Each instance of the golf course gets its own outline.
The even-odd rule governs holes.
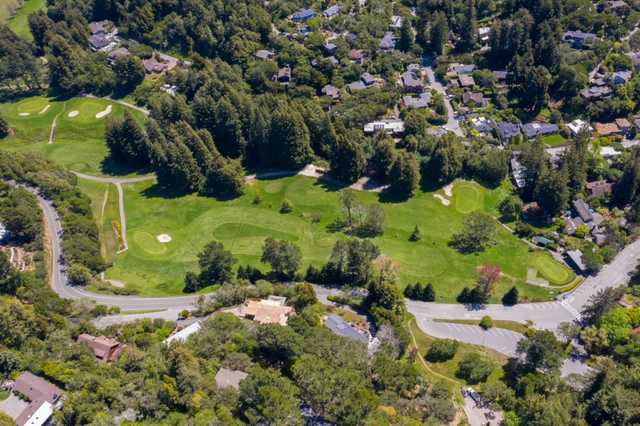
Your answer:
[[[327,260],[336,241],[347,237],[330,226],[341,215],[337,188],[311,177],[293,176],[275,179],[260,179],[249,181],[241,198],[223,201],[194,195],[175,195],[159,187],[152,181],[123,184],[128,250],[118,253],[121,248],[119,202],[115,185],[80,179],[80,188],[91,198],[93,211],[102,241],[102,254],[112,266],[105,272],[105,278],[145,296],[181,295],[185,272],[197,270],[197,255],[208,242],[218,240],[238,258],[238,266],[249,264],[266,271],[266,266],[259,262],[264,239],[270,237],[296,242],[303,253],[303,272],[308,265],[322,266]],[[475,285],[479,267],[488,264],[500,266],[502,275],[493,294],[497,302],[512,285],[519,286],[521,300],[539,301],[552,299],[559,291],[552,287],[565,285],[574,279],[574,274],[544,251],[535,251],[496,222],[497,235],[496,244],[478,254],[461,254],[448,245],[452,235],[461,230],[464,217],[475,210],[498,217],[497,206],[511,191],[508,181],[496,189],[489,189],[472,182],[459,180],[445,190],[421,192],[404,202],[385,202],[377,193],[355,192],[362,205],[378,203],[385,211],[384,233],[373,239],[383,254],[397,266],[401,286],[416,282],[433,284],[439,302],[453,302],[463,287]],[[132,172],[110,162],[104,136],[105,124],[108,118],[122,116],[126,107],[109,100],[82,97],[62,101],[44,97],[33,97],[10,103],[0,104],[0,110],[15,133],[2,142],[2,149],[18,151],[36,151],[73,171],[97,176],[128,175]],[[527,275],[532,271],[549,283],[549,287],[527,284]],[[415,243],[408,240],[416,224],[420,229],[423,238]],[[287,214],[279,213],[284,199],[292,203],[293,211]],[[145,120],[140,111],[130,110],[137,120]]]

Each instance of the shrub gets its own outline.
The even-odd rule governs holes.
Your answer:
[[[420,230],[418,226],[416,225],[414,229],[409,238],[410,241],[415,242],[419,241],[422,238]]]
[[[457,371],[456,376],[465,380],[470,384],[475,384],[486,381],[486,380],[492,372],[494,367],[492,363],[488,360],[476,353],[468,353],[460,363]]]
[[[430,347],[426,355],[426,359],[431,362],[444,362],[453,358],[457,351],[459,346],[459,342],[451,339],[444,339],[440,340],[436,340]]]
[[[511,306],[516,305],[519,301],[519,294],[518,289],[514,286],[503,296],[502,301],[502,303],[506,306]]]
[[[85,286],[91,283],[92,279],[93,279],[91,271],[83,265],[77,263],[73,263],[69,268],[68,272],[68,276],[70,284],[80,286]]]
[[[287,214],[292,212],[293,210],[293,206],[289,201],[285,199],[282,203],[281,207],[280,208],[280,213]]]
[[[493,327],[493,322],[491,317],[487,315],[484,315],[479,324],[479,326],[486,330],[487,330]]]

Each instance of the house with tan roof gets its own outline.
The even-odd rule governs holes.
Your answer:
[[[286,325],[289,317],[296,311],[291,307],[285,305],[286,298],[274,296],[270,296],[266,299],[256,300],[249,300],[239,307],[239,316],[262,324],[275,324]]]
[[[596,123],[594,127],[598,135],[603,136],[607,136],[618,135],[622,132],[615,122],[609,123]]]
[[[105,363],[113,362],[117,360],[119,356],[126,346],[118,341],[114,339],[103,336],[98,336],[98,337],[87,334],[80,334],[77,339],[77,342],[85,344],[93,351],[98,362]]]

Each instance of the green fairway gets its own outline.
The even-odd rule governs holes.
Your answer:
[[[129,250],[117,256],[113,267],[107,271],[107,278],[124,282],[144,295],[155,296],[181,293],[185,272],[197,270],[197,253],[210,241],[219,240],[238,258],[241,265],[250,264],[266,270],[259,260],[264,239],[269,236],[295,242],[302,250],[305,270],[309,264],[320,266],[326,262],[337,239],[345,238],[343,234],[330,232],[327,227],[340,215],[337,192],[312,178],[291,177],[274,180],[259,180],[246,188],[245,195],[230,201],[219,201],[194,195],[174,197],[159,190],[150,182],[125,185],[125,200],[129,245]],[[404,203],[381,203],[386,215],[384,235],[374,239],[384,255],[390,256],[398,267],[401,285],[419,281],[434,284],[439,302],[452,302],[464,286],[473,286],[477,278],[477,268],[487,263],[501,266],[503,276],[496,288],[494,301],[498,301],[513,284],[518,285],[523,300],[550,300],[549,289],[525,284],[528,265],[535,260],[535,253],[530,253],[526,245],[503,228],[498,226],[498,244],[479,254],[463,255],[447,246],[452,234],[460,230],[464,216],[454,206],[446,207],[430,193],[420,193]],[[458,182],[454,188],[454,197],[473,196],[475,201],[463,205],[466,210],[480,209],[493,214],[505,188],[489,190],[471,182]],[[378,194],[358,192],[357,197],[364,203],[378,203]],[[409,237],[416,224],[422,229],[423,238],[418,242],[410,242]],[[293,204],[293,213],[279,214],[280,205],[285,198]],[[156,237],[166,233],[172,240],[161,244]],[[253,202],[258,194],[262,200],[258,205]]]
[[[568,284],[575,278],[575,274],[571,271],[556,261],[546,252],[537,252],[531,255],[533,259],[532,266],[536,268],[541,276],[548,281],[551,285],[558,286],[562,286]]]
[[[26,39],[31,40],[33,37],[30,31],[28,23],[28,16],[36,11],[46,9],[46,0],[26,0],[24,3],[7,22],[9,28],[15,32],[19,36]],[[14,0],[2,0],[12,4]],[[1,22],[5,22],[3,18]]]
[[[36,151],[42,153],[48,158],[75,171],[96,175],[105,174],[125,174],[129,172],[104,161],[108,158],[108,150],[104,139],[105,125],[108,117],[121,117],[126,109],[122,105],[102,99],[82,98],[75,98],[65,101],[59,101],[52,98],[37,96],[10,103],[0,104],[0,110],[16,133],[2,142],[2,148],[15,151]],[[57,120],[54,140],[52,144],[48,144],[52,123]],[[100,118],[95,115],[106,110],[110,104],[112,109],[110,113]],[[139,111],[130,110],[137,119],[141,121],[145,118]]]

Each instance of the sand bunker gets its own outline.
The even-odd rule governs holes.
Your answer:
[[[23,117],[28,116],[31,114],[27,112],[21,112],[23,113],[19,113],[18,115]]]
[[[39,113],[39,114],[43,114],[47,112],[49,109],[51,105],[49,105],[49,104],[45,106]]]
[[[161,234],[156,237],[159,242],[162,243],[167,243],[171,241],[172,239],[170,235],[166,234]]]
[[[450,200],[439,194],[434,194],[434,197],[440,200],[444,206],[449,206],[451,202]]]
[[[112,105],[108,105],[105,110],[98,112],[95,117],[98,119],[100,119],[111,113],[112,109]]]
[[[69,111],[68,116],[69,118],[73,118],[78,116],[79,115],[79,111],[75,110],[70,112]]]

